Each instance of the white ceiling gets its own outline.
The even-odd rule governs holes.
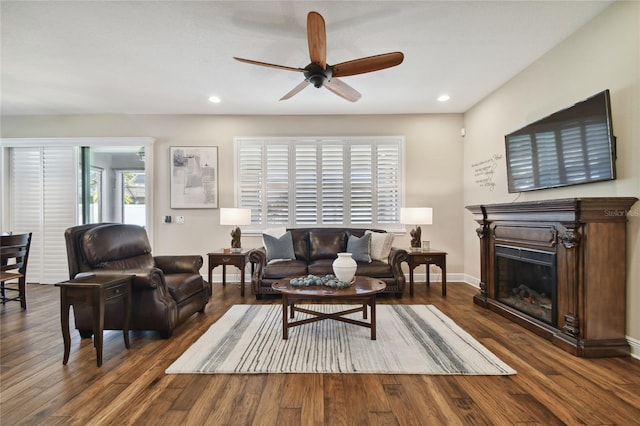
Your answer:
[[[3,115],[42,114],[357,114],[465,112],[607,7],[611,1],[372,1],[114,1],[1,1],[1,106]],[[300,73],[245,64],[232,59],[236,56],[294,67],[305,67],[309,62],[306,37],[306,14],[313,9],[325,17],[327,36],[327,62],[333,64],[362,57],[399,50],[405,53],[405,61],[397,67],[342,79],[362,93],[362,99],[353,104],[323,89],[308,87],[288,101],[278,100],[304,79]],[[213,105],[206,98],[215,93],[223,102]],[[444,104],[435,99],[444,92],[452,98]]]

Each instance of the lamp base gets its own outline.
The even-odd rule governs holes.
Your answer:
[[[239,227],[237,227],[232,230],[230,234],[232,238],[231,243],[232,251],[240,251],[241,247],[241,231]]]
[[[421,246],[421,230],[420,226],[416,226],[415,230],[410,231],[411,239],[411,248],[416,250],[420,250]]]

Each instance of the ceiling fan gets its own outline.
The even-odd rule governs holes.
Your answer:
[[[285,100],[292,97],[310,84],[312,84],[317,88],[324,87],[344,99],[355,102],[361,98],[361,94],[352,87],[337,78],[377,71],[399,65],[403,62],[404,56],[402,52],[393,52],[361,58],[332,65],[326,64],[326,38],[325,21],[319,13],[312,11],[307,15],[307,36],[311,63],[303,68],[297,68],[234,57],[238,61],[256,65],[304,73],[305,78],[302,82],[282,97],[280,100]]]

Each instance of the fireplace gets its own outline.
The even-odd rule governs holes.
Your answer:
[[[474,303],[496,312],[547,339],[573,355],[584,357],[626,356],[630,355],[630,346],[626,339],[626,221],[626,214],[637,200],[633,197],[602,197],[598,198],[578,198],[467,206],[479,226],[476,231],[480,241],[480,290],[474,297]]]
[[[546,252],[515,247],[496,245],[495,252],[497,298],[500,302],[547,324],[557,327],[556,316],[556,268],[555,253]]]

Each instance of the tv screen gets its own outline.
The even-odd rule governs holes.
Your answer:
[[[609,91],[605,90],[587,99],[539,120],[505,136],[508,190],[511,193],[615,179],[615,140],[612,127]]]

